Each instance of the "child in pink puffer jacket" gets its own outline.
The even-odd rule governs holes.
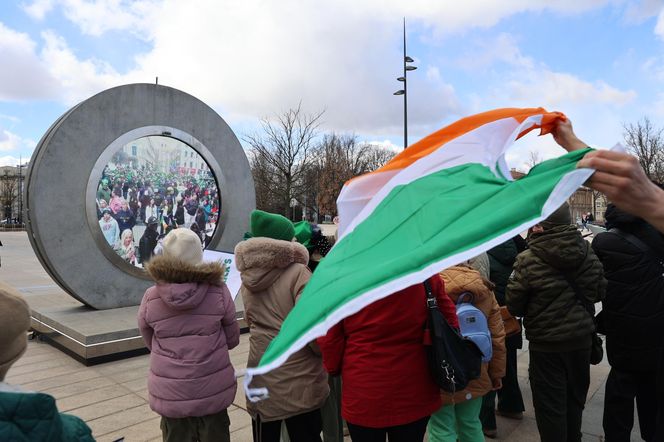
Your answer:
[[[234,398],[237,386],[228,351],[239,344],[239,327],[236,320],[234,303],[223,280],[224,268],[220,263],[203,263],[200,241],[197,235],[189,229],[175,229],[164,238],[162,255],[153,257],[146,266],[147,273],[157,282],[144,295],[138,314],[139,329],[147,346],[151,352],[148,382],[149,403],[152,409],[162,416],[161,425],[164,441],[201,440],[230,441],[229,427],[230,421],[226,410]]]

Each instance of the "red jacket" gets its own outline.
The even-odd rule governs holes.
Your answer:
[[[334,326],[326,336],[318,339],[326,370],[332,374],[342,374],[342,415],[348,422],[365,427],[380,428],[406,424],[430,415],[441,407],[440,391],[430,375],[423,339],[424,326],[427,319],[426,297],[423,284],[416,284],[373,303]],[[432,289],[437,298],[439,307],[451,326],[458,327],[455,306],[445,293],[443,280],[437,275],[431,278]]]

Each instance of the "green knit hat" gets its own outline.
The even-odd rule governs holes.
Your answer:
[[[251,213],[250,228],[251,237],[266,237],[279,240],[291,241],[295,234],[295,230],[292,222],[285,217],[281,215],[266,212],[259,210],[255,210]]]
[[[313,248],[313,246],[310,242],[312,235],[312,229],[311,224],[307,221],[304,220],[294,224],[295,232],[295,236],[298,242],[303,245],[308,249]]]

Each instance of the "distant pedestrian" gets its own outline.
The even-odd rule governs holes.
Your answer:
[[[153,257],[145,268],[156,284],[147,290],[142,300],[138,315],[139,328],[147,347],[151,350],[148,390],[150,407],[162,416],[161,426],[164,442],[194,441],[230,441],[228,409],[234,399],[237,385],[228,351],[239,344],[239,332],[233,300],[223,280],[224,267],[218,262],[202,262],[202,251],[198,237],[188,229],[175,229],[164,238],[162,255]]]
[[[116,244],[116,251],[120,257],[128,263],[132,265],[137,265],[137,248],[133,240],[133,231],[127,229],[122,232],[120,240],[118,244]]]
[[[147,226],[142,236],[139,241],[139,260],[144,265],[151,259],[154,254],[154,250],[157,245],[159,235],[157,231],[158,221],[155,217],[151,217],[146,221]]]
[[[120,233],[119,225],[115,219],[111,217],[111,210],[108,208],[104,208],[102,212],[103,214],[102,218],[99,221],[99,225],[103,235],[107,242],[111,247],[115,247],[119,239]]]

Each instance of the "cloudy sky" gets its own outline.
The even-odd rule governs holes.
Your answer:
[[[402,17],[407,19],[408,52],[419,69],[409,74],[409,143],[465,115],[500,107],[543,107],[564,112],[571,118],[580,137],[593,146],[610,147],[622,140],[623,126],[648,115],[658,127],[664,124],[664,0],[462,0],[338,0],[326,2],[298,0],[25,0],[2,2],[0,22],[0,164],[17,164],[19,156],[27,159],[48,127],[71,106],[107,88],[127,83],[154,82],[181,89],[208,103],[228,122],[240,138],[257,130],[258,120],[299,104],[309,113],[325,110],[323,130],[355,134],[362,140],[380,142],[399,150],[403,144],[403,100],[391,94],[401,86],[395,79],[402,71]],[[532,149],[545,158],[562,153],[549,138],[529,136],[512,149],[508,159],[513,166],[522,167]]]

